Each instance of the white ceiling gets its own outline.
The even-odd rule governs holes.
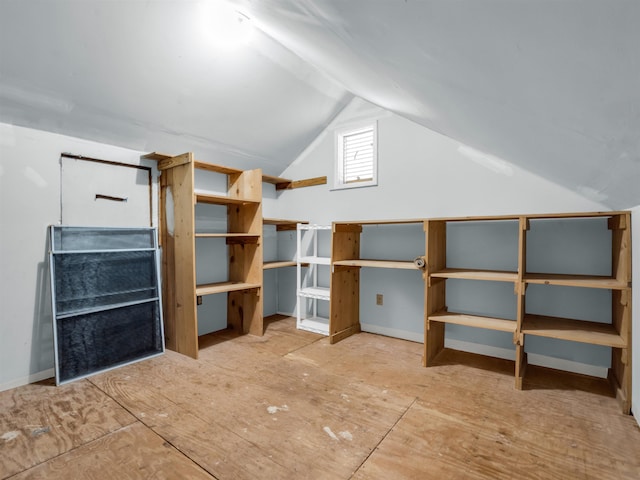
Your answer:
[[[194,151],[204,159],[243,168],[260,166],[269,174],[279,174],[308,145],[351,99],[352,95],[268,36],[259,34],[250,47],[228,52],[215,49],[200,27],[202,12],[199,2],[178,1],[54,0],[0,0],[0,121],[52,131],[141,150],[174,153]]]
[[[385,0],[234,0],[261,30],[250,46],[233,54],[217,52],[205,43],[198,27],[199,1],[66,1],[0,0],[0,120],[145,150],[193,150],[253,166],[258,162],[269,174],[282,171],[355,95],[493,156],[507,160],[615,209],[640,205],[640,2],[633,0]]]

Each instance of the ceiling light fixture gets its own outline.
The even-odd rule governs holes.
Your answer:
[[[249,44],[254,36],[255,30],[252,24],[250,17],[225,1],[217,0],[210,0],[202,3],[203,9],[202,20],[204,32],[214,47],[223,50],[234,50],[238,48]]]

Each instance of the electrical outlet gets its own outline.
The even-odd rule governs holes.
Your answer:
[[[380,305],[379,306],[383,305],[383,294],[376,294],[376,305]]]

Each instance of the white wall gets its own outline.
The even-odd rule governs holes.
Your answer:
[[[328,185],[286,191],[281,193],[276,207],[281,215],[323,223],[340,220],[431,217],[610,210],[603,205],[589,200],[569,190],[519,168],[495,157],[481,155],[458,142],[405,119],[360,101],[351,104],[317,140],[314,144],[286,169],[280,176],[296,179],[328,175]],[[376,187],[331,191],[333,183],[334,130],[342,125],[370,118],[378,119],[379,182]]]
[[[325,224],[338,220],[354,220],[590,211],[610,210],[604,206],[521,169],[501,159],[475,151],[449,138],[361,101],[352,103],[316,141],[283,173],[283,177],[298,179],[328,175],[328,185],[281,192],[277,208],[279,217],[305,219],[313,223]],[[361,276],[361,322],[365,329],[419,341],[423,338],[423,289],[420,277],[416,272],[379,269],[363,269]],[[379,186],[342,190],[332,190],[334,171],[334,130],[363,119],[378,119]],[[604,376],[610,357],[604,348],[557,341],[537,342],[535,338],[527,344],[532,362]],[[448,295],[448,302],[460,301],[458,308],[469,310],[480,307],[475,313],[511,317],[515,314],[515,298],[512,285],[482,285],[488,292],[477,296],[478,284],[469,289],[462,281]],[[447,342],[457,348],[514,358],[511,335],[448,325]],[[381,259],[392,253],[408,259],[424,251],[424,236],[419,229],[399,236],[383,233],[383,227],[367,227],[376,231],[369,234],[366,227],[363,234],[362,249],[368,248]],[[572,317],[607,321],[607,318],[590,318],[610,309],[610,300],[600,297],[602,308],[593,309],[593,292],[581,292],[579,288],[569,292],[557,290],[534,292],[539,309],[562,309],[567,295],[571,294],[571,304],[578,306]],[[507,234],[494,239],[488,236],[487,243],[504,242],[504,251],[518,244],[505,240]],[[384,294],[384,306],[375,306],[375,293]],[[597,231],[597,221],[581,227],[587,232]],[[476,247],[471,241],[464,240],[459,252]],[[462,237],[475,239],[482,234],[481,228]],[[589,265],[597,275],[608,265]],[[503,299],[504,304],[496,305],[495,298]],[[584,259],[573,259],[574,264]]]
[[[153,218],[157,223],[157,172],[154,161],[141,161],[140,156],[143,152],[87,141],[81,139],[0,123],[0,391],[53,376],[53,349],[51,304],[48,265],[47,226],[60,222],[60,154],[64,152],[90,157],[132,164],[141,164],[154,167]],[[224,280],[227,274],[226,247],[223,242],[198,242],[198,281],[205,282]],[[202,306],[198,308],[200,334],[226,327],[226,297],[218,295],[204,297]],[[202,231],[226,231],[226,208],[206,205],[196,207],[197,227]],[[196,177],[196,189],[226,193],[226,180],[224,176],[198,171]],[[265,315],[277,312],[277,290],[278,272],[270,271],[265,274]],[[264,216],[274,217],[277,197],[272,186],[264,184]],[[275,238],[275,227],[265,232],[265,258],[275,260],[277,256],[274,251],[278,246]],[[290,299],[295,297],[295,290],[292,296],[289,292],[284,297]]]
[[[6,124],[0,124],[0,390],[53,376],[53,343],[47,249],[47,226],[60,222],[60,154],[64,152],[125,163],[140,164],[140,152]],[[153,166],[156,162],[145,162],[144,165]],[[154,218],[158,208],[154,203]]]
[[[632,302],[632,410],[639,425],[640,425],[640,288],[636,287],[633,291]],[[632,213],[632,282],[640,282],[640,205],[631,209]]]

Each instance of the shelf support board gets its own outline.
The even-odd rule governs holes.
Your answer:
[[[294,181],[286,180],[284,182],[276,183],[276,190],[287,190],[306,187],[313,186],[322,185],[327,183],[327,176],[321,176],[302,180],[298,180]]]

